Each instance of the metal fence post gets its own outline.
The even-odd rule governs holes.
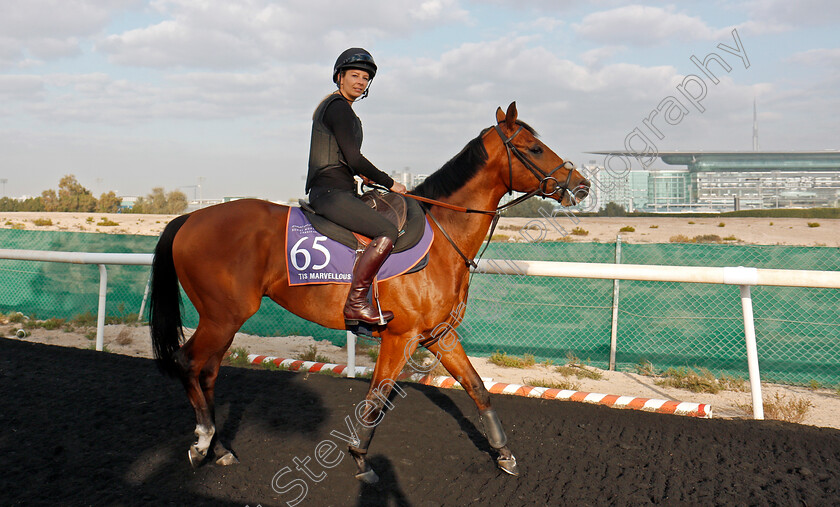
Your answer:
[[[611,371],[615,371],[616,363],[617,337],[618,315],[619,293],[620,280],[616,278],[614,281],[612,309],[612,316],[611,335],[610,346],[609,369]],[[618,234],[616,239],[615,264],[621,264],[621,236]]]
[[[100,277],[99,292],[99,300],[97,318],[96,351],[102,351],[104,347],[104,331],[106,308],[107,286],[107,270],[105,264],[98,264]]]
[[[753,308],[750,287],[749,285],[740,285],[740,291],[743,314],[746,346],[754,419],[759,420],[764,420],[763,402],[761,391],[759,366],[753,314]]]
[[[151,277],[151,270],[148,279],[145,287],[144,294],[138,314],[137,322],[141,322],[145,311],[145,308],[150,291]]]
[[[355,356],[356,340],[356,336],[352,331],[347,331],[347,378],[355,378]]]

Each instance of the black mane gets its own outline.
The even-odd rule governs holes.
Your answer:
[[[479,135],[471,141],[455,156],[427,178],[410,193],[432,199],[437,199],[449,196],[465,185],[487,161],[488,155],[483,142],[482,137],[492,126],[481,131]],[[538,135],[534,129],[524,122],[515,122],[536,137]]]

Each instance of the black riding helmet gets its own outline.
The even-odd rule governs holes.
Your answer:
[[[340,54],[335,63],[333,74],[333,82],[337,84],[339,74],[342,70],[349,69],[358,69],[368,72],[371,81],[376,74],[377,68],[373,58],[369,52],[362,48],[349,48]]]

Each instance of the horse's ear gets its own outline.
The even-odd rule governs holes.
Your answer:
[[[505,114],[501,108],[502,107],[498,107],[496,112],[496,116],[497,124],[500,124],[505,121]]]
[[[518,115],[515,101],[509,105],[505,118],[505,123],[508,129],[512,131],[515,127],[516,121]]]

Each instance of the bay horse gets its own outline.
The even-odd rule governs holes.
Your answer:
[[[353,429],[349,451],[358,468],[357,479],[370,483],[378,479],[366,460],[367,450],[399,374],[419,343],[432,352],[475,402],[490,446],[496,451],[497,466],[515,476],[519,472],[499,418],[491,406],[489,394],[453,331],[463,316],[467,298],[471,264],[499,213],[498,205],[505,193],[516,191],[553,199],[568,207],[587,195],[591,183],[538,139],[533,128],[518,120],[515,102],[504,111],[496,109],[496,124],[484,130],[451,160],[412,191],[412,195],[423,201],[435,227],[426,268],[378,283],[381,306],[395,312],[393,320],[377,330],[382,342],[367,395],[361,403],[366,410]],[[155,249],[149,317],[155,358],[164,372],[181,379],[196,415],[195,441],[187,454],[194,467],[204,462],[213,443],[218,465],[236,464],[237,458],[215,438],[214,387],[222,360],[240,326],[259,309],[264,295],[296,315],[329,328],[345,329],[342,308],[348,292],[346,284],[290,285],[286,269],[285,226],[289,207],[252,199],[220,204],[177,217],[166,226]],[[181,323],[179,283],[199,314],[197,329],[185,344]]]

